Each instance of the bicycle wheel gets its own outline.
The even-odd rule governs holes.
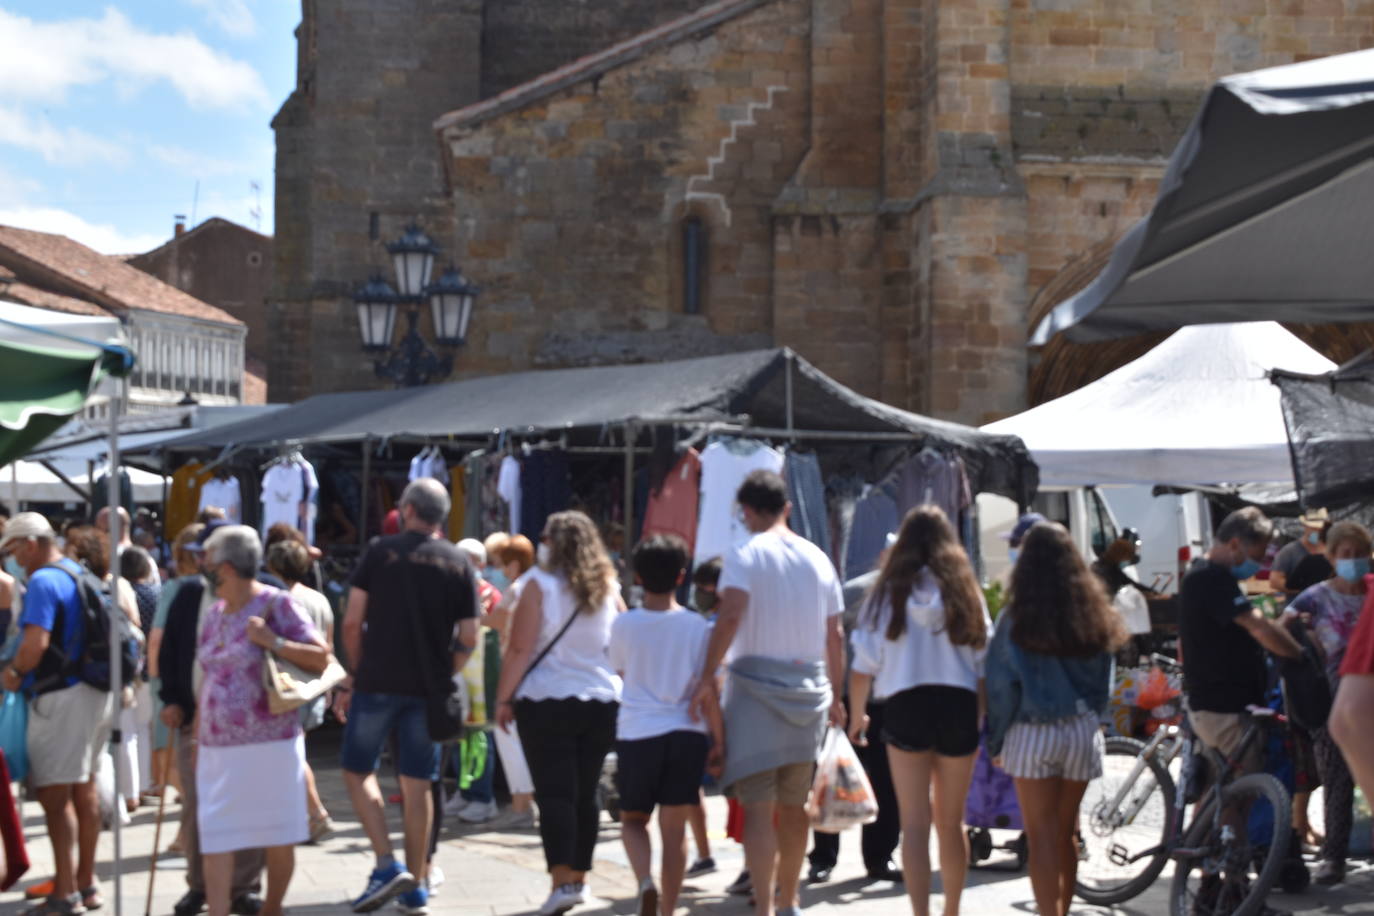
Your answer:
[[[1153,756],[1145,760],[1146,768],[1132,781],[1132,773],[1146,744],[1127,737],[1106,738],[1102,776],[1089,783],[1080,807],[1079,826],[1082,840],[1075,894],[1091,904],[1112,905],[1134,898],[1153,884],[1167,863],[1166,849],[1175,798],[1175,785],[1166,768]]]
[[[1172,916],[1252,916],[1260,912],[1283,867],[1291,830],[1291,803],[1289,795],[1277,778],[1268,774],[1248,774],[1237,779],[1221,791],[1221,804],[1227,807],[1237,806],[1247,813],[1247,826],[1238,833],[1215,819],[1216,798],[1197,813],[1179,849],[1170,894]],[[1269,835],[1258,836],[1255,823],[1265,821],[1271,825]]]

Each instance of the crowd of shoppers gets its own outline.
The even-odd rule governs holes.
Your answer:
[[[1026,830],[1031,888],[1039,913],[1068,914],[1079,858],[1078,811],[1087,783],[1102,774],[1102,719],[1110,692],[1113,654],[1130,636],[1103,585],[1064,528],[1032,513],[1017,524],[1006,601],[995,626],[965,549],[941,508],[920,505],[906,514],[871,573],[843,584],[826,554],[790,529],[787,486],[776,472],[751,472],[735,494],[744,543],[691,569],[688,547],[677,535],[652,535],[629,552],[624,577],[595,523],[580,511],[551,514],[536,544],[518,535],[452,544],[442,537],[451,497],[436,480],[413,480],[396,507],[395,532],[371,542],[350,579],[339,646],[350,671],[332,706],[344,726],[341,764],[350,799],[376,860],[353,910],[368,913],[394,901],[403,913],[424,914],[441,878],[431,862],[437,835],[441,711],[478,645],[490,647],[492,680],[483,785],[456,796],[457,819],[502,830],[537,825],[551,886],[539,913],[551,916],[587,903],[600,818],[597,796],[612,748],[625,851],[637,881],[640,916],[670,916],[687,878],[713,869],[701,799],[703,780],[714,778],[737,807],[747,869],[735,885],[751,889],[756,914],[797,916],[810,822],[806,804],[827,730],[846,729],[875,788],[879,814],[861,838],[869,878],[904,883],[914,915],[931,912],[933,829],[945,914],[959,913],[969,854],[962,818],[979,749],[1013,779]],[[25,576],[18,648],[0,675],[0,685],[30,695],[28,743],[33,783],[54,851],[54,878],[30,914],[64,916],[102,905],[93,862],[100,821],[94,774],[115,720],[131,735],[128,798],[177,790],[188,887],[176,914],[281,914],[293,872],[295,844],[323,839],[333,827],[304,754],[304,734],[324,721],[326,699],[273,714],[262,674],[268,653],[310,675],[334,661],[334,620],[311,549],[297,530],[275,525],[264,544],[253,529],[208,516],[177,535],[165,584],[148,552],[129,542],[111,571],[107,532],[98,525],[69,527],[60,538],[44,517],[27,512],[7,521],[0,546]],[[1355,783],[1374,790],[1374,615],[1364,613],[1374,541],[1362,525],[1308,516],[1300,555],[1281,585],[1291,585],[1304,559],[1321,558],[1330,572],[1292,597],[1285,620],[1268,620],[1240,588],[1261,567],[1274,527],[1257,509],[1242,509],[1221,522],[1209,553],[1182,579],[1180,629],[1188,721],[1204,745],[1228,754],[1237,748],[1247,706],[1264,702],[1266,653],[1294,659],[1303,651],[1290,628],[1309,628],[1336,697],[1329,723],[1314,734],[1327,805],[1319,883],[1343,880]],[[143,671],[127,696],[115,698],[83,674],[85,588],[108,592],[131,631],[147,635]],[[387,746],[400,784],[404,849],[392,848],[378,769]],[[809,878],[824,882],[837,861],[838,837],[817,833]],[[499,818],[489,782],[499,759],[512,807]],[[0,614],[16,606],[21,583],[2,575]],[[621,598],[627,576],[643,596],[632,609]],[[656,872],[649,823],[656,815],[661,848]],[[697,861],[688,866],[687,828],[697,835]],[[890,862],[900,838],[901,870]]]

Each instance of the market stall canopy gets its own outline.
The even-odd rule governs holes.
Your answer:
[[[1353,503],[1374,501],[1374,403],[1374,355],[1367,354],[1334,371],[1318,375],[1276,370],[1271,378],[1280,392],[1283,414],[1291,444],[1292,463],[1300,501],[1304,506],[1335,508]]]
[[[1374,320],[1374,261],[1367,253],[1374,223],[1374,49],[1227,77],[1213,86],[1189,129],[1174,150],[1153,211],[1118,242],[1107,266],[1088,287],[1056,306],[1035,330],[1031,343],[1039,346],[1061,331],[1074,341],[1102,340],[1199,324],[1268,320],[1314,324]]]
[[[125,375],[132,366],[132,356],[123,345],[123,335],[119,319],[72,315],[0,301],[0,466],[27,453],[81,410],[93,389],[105,374]]]
[[[17,460],[0,470],[0,497],[17,511],[18,505],[25,503],[61,503],[84,502],[88,496],[94,499],[97,505],[104,505],[106,493],[102,490],[91,492],[91,477],[86,461],[47,461],[82,492],[75,490],[44,464],[36,461]],[[123,468],[129,475],[134,500],[138,503],[161,503],[164,496],[164,477],[126,466]],[[94,476],[97,482],[101,479],[103,471],[97,470]]]
[[[1323,372],[1335,366],[1275,322],[1182,328],[1144,356],[1074,392],[982,429],[986,432],[1017,435],[1029,446],[1044,485],[1128,484],[1165,485],[1276,483],[1292,481],[1292,469],[1278,393],[1266,376],[1275,366],[1299,372]]]
[[[201,405],[146,414],[127,414],[119,418],[120,450],[124,455],[156,449],[162,443],[185,436],[194,430],[207,429],[224,424],[259,418],[286,407],[283,403],[263,405]],[[61,428],[25,458],[35,460],[53,460],[102,461],[107,457],[110,449],[108,428],[103,429],[80,419],[74,419]]]
[[[919,416],[867,398],[833,380],[787,349],[772,349],[661,363],[534,371],[483,377],[421,388],[317,395],[263,418],[195,433],[163,444],[168,451],[205,451],[235,447],[268,448],[287,443],[360,441],[364,439],[447,437],[480,441],[501,431],[532,433],[578,431],[595,439],[602,428],[634,423],[644,426],[664,425],[741,424],[753,428],[787,429],[791,402],[791,428],[799,430],[909,435],[912,440],[959,452],[975,484],[1015,499],[1027,498],[1036,488],[1035,469],[1023,444],[1014,437],[989,435],[972,428]]]

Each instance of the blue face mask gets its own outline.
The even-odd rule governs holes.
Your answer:
[[[1253,559],[1247,557],[1245,561],[1240,564],[1231,567],[1231,572],[1234,578],[1241,581],[1249,579],[1261,570],[1261,564]]]
[[[4,559],[4,567],[7,572],[21,584],[27,584],[27,574],[12,555],[6,555]]]
[[[1336,561],[1336,573],[1342,579],[1353,584],[1361,581],[1371,570],[1371,558],[1343,558]]]
[[[1013,547],[1009,549],[1009,559],[1011,564],[1015,565],[1018,559],[1020,549]]]
[[[1319,532],[1313,532],[1307,533],[1306,537],[1307,543],[1315,546],[1319,544],[1321,540],[1321,536]]]

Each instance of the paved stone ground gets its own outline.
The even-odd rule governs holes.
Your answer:
[[[500,833],[459,826],[455,821],[446,827],[436,860],[448,879],[430,905],[435,916],[532,914],[549,890],[535,831]],[[299,848],[296,873],[287,900],[291,915],[348,913],[345,900],[361,891],[373,859],[351,812],[337,766],[337,734],[326,729],[311,736],[311,754],[322,793],[340,831],[319,846]],[[803,890],[803,908],[809,913],[902,914],[911,912],[903,890],[887,883],[868,883],[859,859],[857,834],[845,834],[834,882]],[[723,836],[725,801],[711,797],[707,808],[718,872],[690,881],[678,912],[745,915],[750,912],[743,897],[728,897],[723,890],[742,867],[742,851]],[[984,868],[971,871],[963,908],[966,913],[1035,913],[1029,882],[1011,859],[997,856]],[[574,913],[601,916],[633,913],[634,882],[620,843],[617,824],[604,820],[591,887],[597,898]],[[1271,898],[1272,905],[1300,913],[1374,914],[1374,866],[1358,862],[1344,885]],[[156,808],[139,808],[124,833],[123,913],[144,913]],[[185,889],[183,857],[162,855],[158,861],[151,913],[166,916]],[[50,875],[51,855],[39,807],[26,801],[22,813],[33,866],[21,887]],[[1156,916],[1166,913],[1167,871],[1155,888],[1125,906],[1112,911],[1084,905],[1073,908],[1075,914],[1119,913],[1128,916]],[[106,912],[113,913],[112,838],[108,832],[101,837],[99,873],[108,902]],[[22,894],[15,890],[0,896],[0,914],[19,913]],[[169,803],[161,844],[164,849],[174,835],[178,806]],[[391,806],[391,826],[399,831],[399,806]],[[941,912],[938,898],[931,910]],[[384,789],[396,791],[386,779]]]

